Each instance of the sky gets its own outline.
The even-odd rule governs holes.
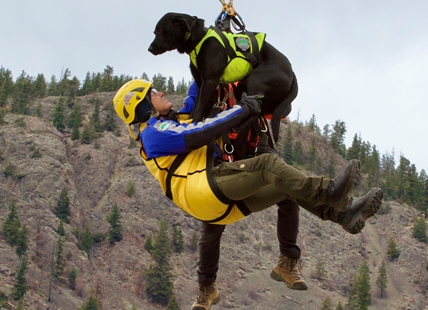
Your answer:
[[[293,104],[293,110],[290,115],[291,120],[309,121],[313,114],[321,130],[327,124],[331,126],[338,120],[345,122],[347,130],[345,144],[349,148],[355,134],[376,147],[380,154],[395,154],[397,166],[400,154],[416,166],[417,171],[428,170],[427,116],[428,112],[428,0],[367,0],[349,1],[337,0],[277,1],[234,0],[234,7],[245,22],[247,30],[267,33],[266,40],[289,58],[299,82],[299,93]],[[115,75],[128,75],[139,78],[144,71],[150,77],[159,73],[166,77],[172,76],[175,82],[191,80],[188,55],[172,51],[155,57],[147,50],[154,37],[153,31],[158,20],[167,12],[184,13],[204,19],[206,26],[211,26],[222,8],[219,0],[159,0],[155,1],[139,0],[76,0],[72,1],[56,0],[3,0],[0,9],[0,65],[11,71],[15,80],[24,71],[31,77],[43,72],[48,81],[53,74],[58,78],[66,68],[82,82],[86,73],[103,72],[107,65],[113,67]]]

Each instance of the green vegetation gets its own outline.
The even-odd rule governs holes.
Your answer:
[[[109,228],[107,238],[110,243],[113,244],[113,243],[121,241],[123,237],[122,232],[123,226],[122,228],[121,219],[122,217],[118,208],[117,205],[114,205],[111,210],[109,214],[107,215],[106,219],[109,224]]]

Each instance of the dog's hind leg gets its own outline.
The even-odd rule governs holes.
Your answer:
[[[276,108],[273,112],[270,127],[272,137],[274,142],[277,142],[279,137],[279,130],[281,119],[286,117],[290,113],[292,109],[292,105],[291,104],[293,100],[297,97],[298,91],[298,85],[296,77],[294,76],[291,87],[287,93],[285,98]]]

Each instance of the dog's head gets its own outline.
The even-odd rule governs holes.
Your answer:
[[[155,33],[155,38],[148,49],[152,54],[157,55],[176,49],[181,53],[186,52],[186,46],[190,44],[189,41],[196,24],[203,26],[203,20],[196,17],[185,14],[177,13],[167,13],[159,20],[155,28],[154,35]]]

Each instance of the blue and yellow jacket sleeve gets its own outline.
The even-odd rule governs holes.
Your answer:
[[[221,112],[215,117],[206,119],[202,122],[186,124],[177,122],[172,120],[166,120],[151,118],[147,123],[147,127],[140,133],[140,137],[145,153],[149,159],[164,156],[168,156],[187,153],[208,144],[250,115],[249,107],[236,105],[229,109]]]

